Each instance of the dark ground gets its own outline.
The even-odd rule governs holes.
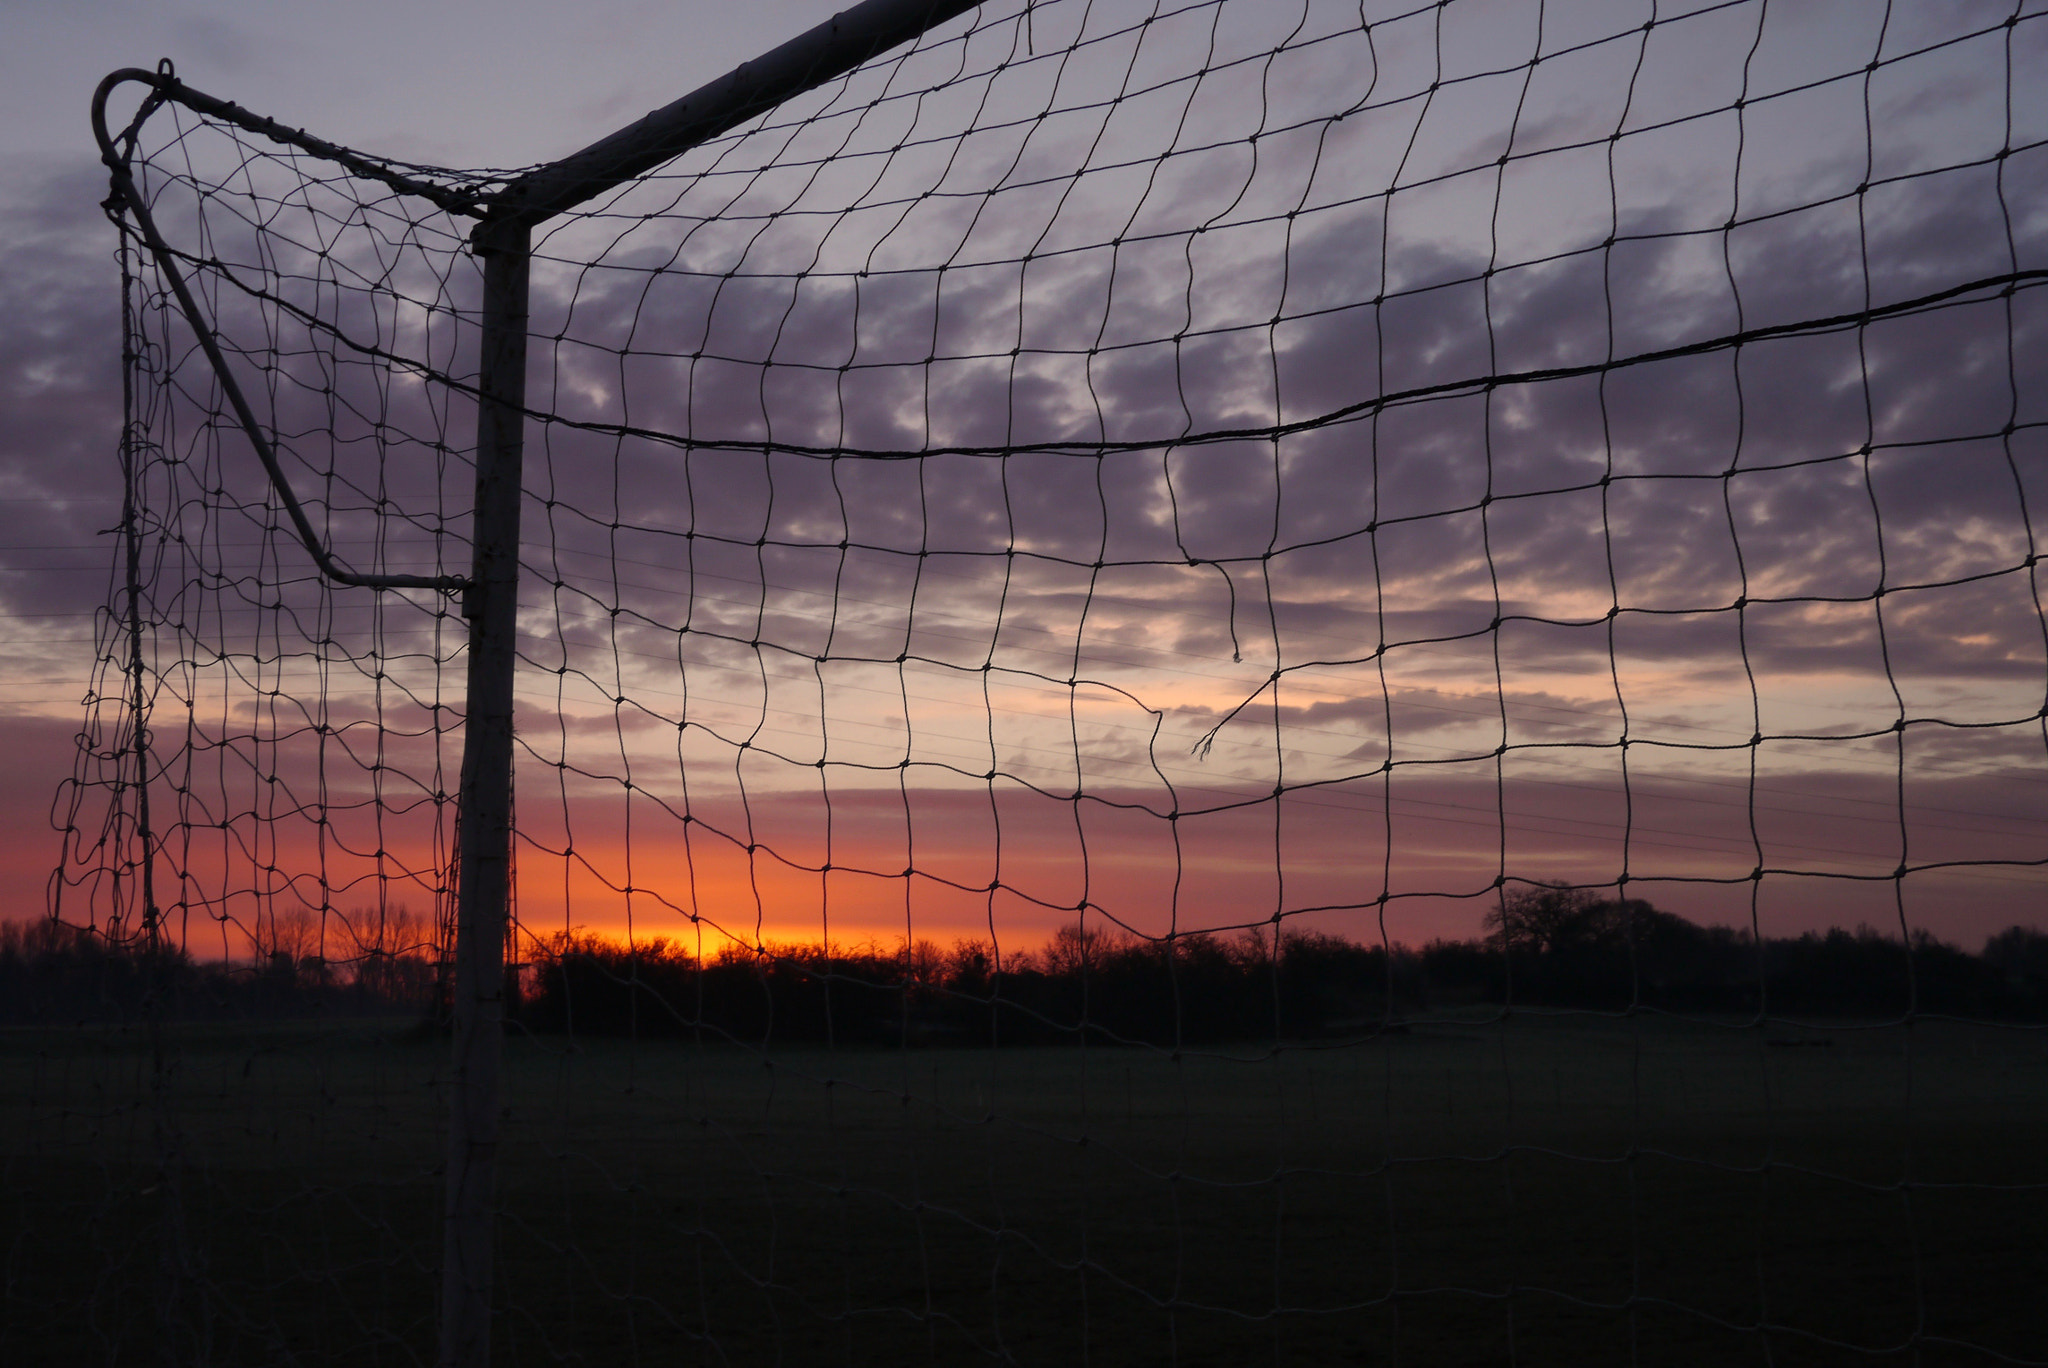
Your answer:
[[[1504,1022],[1446,1017],[1358,1043],[1182,1056],[1135,1048],[754,1050],[676,1042],[515,1038],[501,1190],[500,1363],[853,1364],[1990,1364],[2048,1357],[2048,1031],[1939,1022],[1831,1030],[1519,1013]],[[0,1363],[431,1363],[445,1042],[374,1021],[171,1027],[161,1069],[143,1030],[100,1027],[0,1031]]]

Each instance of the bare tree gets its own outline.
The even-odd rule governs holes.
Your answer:
[[[1612,920],[1606,913],[1615,905],[1591,890],[1555,882],[1503,888],[1497,907],[1486,914],[1485,923],[1489,931],[1501,937],[1509,951],[1537,954],[1552,954],[1604,944],[1612,938]]]

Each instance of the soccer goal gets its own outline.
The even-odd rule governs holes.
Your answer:
[[[447,171],[346,149],[150,70],[116,71],[94,97],[124,298],[123,516],[44,949],[101,977],[90,1023],[23,1036],[14,1164],[67,1174],[21,1206],[10,1270],[22,1345],[122,1361],[157,1343],[178,1362],[1205,1363],[2048,1363],[2038,1222],[2048,1218],[2048,631],[2038,550],[2048,498],[2048,10],[2011,5],[1249,0],[871,0],[577,154],[520,171]]]

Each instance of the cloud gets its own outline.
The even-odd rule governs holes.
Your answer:
[[[89,547],[119,502],[118,482],[108,474],[121,419],[106,397],[118,392],[119,300],[112,254],[113,236],[97,206],[106,193],[103,176],[86,171],[50,177],[8,205],[0,225],[10,244],[9,269],[0,281],[0,302],[11,322],[0,336],[0,399],[8,419],[0,428],[0,541],[10,546]],[[0,584],[0,596],[18,611],[90,607],[96,577],[41,572],[30,554],[16,550],[8,562],[11,583]]]
[[[1899,119],[1863,151],[1862,82],[1789,80],[1801,25],[1737,9],[1611,32],[1520,77],[1535,32],[1466,33],[1440,77],[1420,20],[1315,54],[1191,75],[1195,17],[1078,52],[1070,78],[1031,61],[983,77],[985,101],[820,109],[802,127],[737,140],[549,232],[536,273],[522,640],[522,820],[568,889],[625,889],[623,821],[649,801],[640,855],[679,880],[700,817],[726,889],[855,881],[897,898],[887,804],[922,813],[899,838],[961,912],[1006,860],[1026,871],[997,889],[1028,921],[1114,888],[1135,923],[1159,912],[1161,868],[1214,882],[1207,909],[1362,905],[1392,821],[1409,894],[1484,903],[1510,818],[1514,869],[1619,878],[1624,830],[1658,828],[1660,878],[1738,881],[1764,833],[1657,787],[1799,744],[1798,772],[1857,775],[1896,721],[1945,783],[2004,783],[2039,758],[1977,740],[2037,721],[2048,656],[2035,577],[2048,314],[2035,287],[1725,346],[1730,335],[1862,311],[2043,264],[2048,155],[1984,146],[1984,102],[1954,55],[1886,69],[1871,98]],[[336,763],[335,793],[374,794],[385,762],[356,744],[369,718],[411,729],[412,794],[444,791],[461,620],[439,597],[330,591],[314,583],[182,323],[154,303],[147,332],[184,409],[153,412],[151,591],[167,694],[211,702],[182,743],[236,771],[193,801],[216,821],[302,820],[322,802],[307,765]],[[268,258],[223,202],[210,204],[210,305],[323,532],[353,565],[461,570],[467,564],[469,401],[360,350],[383,347],[466,384],[474,367],[476,276],[451,232],[343,183],[275,197]],[[106,524],[112,300],[83,182],[55,185],[25,213],[10,297],[27,323],[0,343],[11,422],[0,473],[35,503],[0,505],[17,541],[77,539]],[[1840,883],[1891,856],[1794,809],[1767,833],[1785,864]],[[104,598],[105,572],[67,565],[0,584],[15,610],[85,611]],[[1368,106],[1301,128],[1300,62]],[[824,799],[842,779],[863,855],[825,858]],[[195,165],[263,178],[277,166],[191,137]],[[1844,22],[1817,30],[1803,67],[1878,42]],[[1595,776],[1556,792],[1521,770],[1542,760]],[[269,264],[280,296],[321,323],[241,290]],[[188,232],[197,204],[170,186],[164,216]],[[279,790],[280,811],[241,797],[243,780]],[[2037,858],[2019,834],[2002,832],[1999,858]],[[1078,856],[1093,819],[1121,827]],[[1075,830],[1072,795],[1105,800]]]

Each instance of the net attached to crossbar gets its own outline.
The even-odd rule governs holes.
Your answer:
[[[2048,850],[2048,631],[2039,574],[2048,106],[2023,75],[2048,56],[2048,16],[2021,6],[1081,4],[985,5],[535,230],[518,682],[514,1006],[499,1227],[501,1352],[516,1361],[1183,1362],[1498,1359],[1510,1362],[2048,1362],[2025,1289],[2043,1270],[2006,1211],[2042,1211],[2040,1048],[2021,989],[1969,977],[1947,944],[2038,917]],[[128,538],[65,826],[58,912],[117,941],[147,932],[204,954],[349,966],[397,953],[380,927],[450,903],[463,618],[444,591],[337,587],[316,571],[161,272],[129,227]],[[139,128],[133,166],[326,549],[361,574],[467,572],[480,282],[465,212],[509,178],[393,169],[447,191],[444,203],[172,103]],[[331,1258],[275,1231],[283,1266],[174,1248],[179,1321],[238,1346],[296,1344],[323,1315],[365,1361],[408,1361],[427,1307],[387,1320],[377,1291],[433,1257],[426,1229],[359,1197],[420,1190],[438,1159],[418,1097],[360,1052],[335,1055],[331,1096],[265,1102],[313,1128],[386,1107],[409,1140],[376,1155],[338,1141],[319,1175],[221,1141],[162,1097],[157,1139],[197,1173],[251,1166],[268,1212],[301,1201],[359,1241]],[[272,1286],[336,1293],[323,1312],[257,1306]]]

